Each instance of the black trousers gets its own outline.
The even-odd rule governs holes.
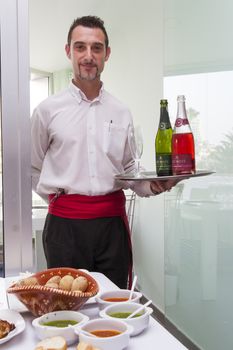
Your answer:
[[[51,214],[47,214],[43,234],[43,245],[48,268],[57,267],[64,267],[83,268],[91,271],[100,272],[104,274],[113,282],[121,288],[127,288],[128,273],[132,262],[132,254],[129,246],[128,233],[124,223],[121,217],[114,217],[90,219],[71,219],[58,217]]]

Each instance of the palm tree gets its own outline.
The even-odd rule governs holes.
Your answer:
[[[210,157],[211,161],[214,165],[216,171],[222,173],[233,173],[233,131],[231,131],[227,134],[226,134],[224,139],[216,146],[214,148],[210,153],[209,157]]]

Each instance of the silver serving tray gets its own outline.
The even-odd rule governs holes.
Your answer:
[[[139,176],[135,176],[135,174],[133,173],[126,173],[120,174],[115,176],[115,179],[119,180],[136,181],[149,180],[147,181],[166,180],[179,180],[186,179],[194,177],[198,177],[210,175],[214,173],[214,171],[204,170],[197,170],[195,173],[191,174],[178,175],[162,176],[157,176],[157,175],[155,171],[144,171],[140,172]]]

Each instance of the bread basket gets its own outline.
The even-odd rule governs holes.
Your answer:
[[[26,307],[34,316],[40,316],[46,313],[61,310],[79,310],[86,301],[97,294],[99,290],[98,284],[94,278],[89,274],[81,270],[67,267],[62,267],[60,268],[52,268],[34,274],[29,278],[35,278],[38,284],[32,285],[22,285],[18,282],[15,283],[8,288],[7,292],[15,295]],[[69,275],[75,278],[83,276],[87,279],[88,285],[85,292],[79,292],[56,289],[45,286],[46,282],[52,277],[58,275],[62,277]]]

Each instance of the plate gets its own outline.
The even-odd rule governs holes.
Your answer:
[[[1,277],[0,280],[0,310],[4,310],[9,308],[9,306],[6,294],[5,287],[5,279]]]
[[[172,179],[173,180],[177,180],[188,179],[188,178],[204,176],[210,175],[214,173],[213,171],[205,170],[197,170],[195,173],[191,174],[174,175],[166,176],[157,176],[156,172],[154,171],[142,171],[139,176],[135,176],[135,174],[133,173],[128,173],[120,174],[115,176],[115,179],[119,180],[136,181],[149,181],[162,180],[164,181]]]
[[[5,320],[11,323],[14,323],[15,325],[15,329],[12,331],[5,337],[1,339],[0,340],[0,345],[6,342],[17,335],[24,331],[25,327],[25,322],[22,316],[17,312],[12,310],[7,309],[5,310],[0,310],[0,319]]]

